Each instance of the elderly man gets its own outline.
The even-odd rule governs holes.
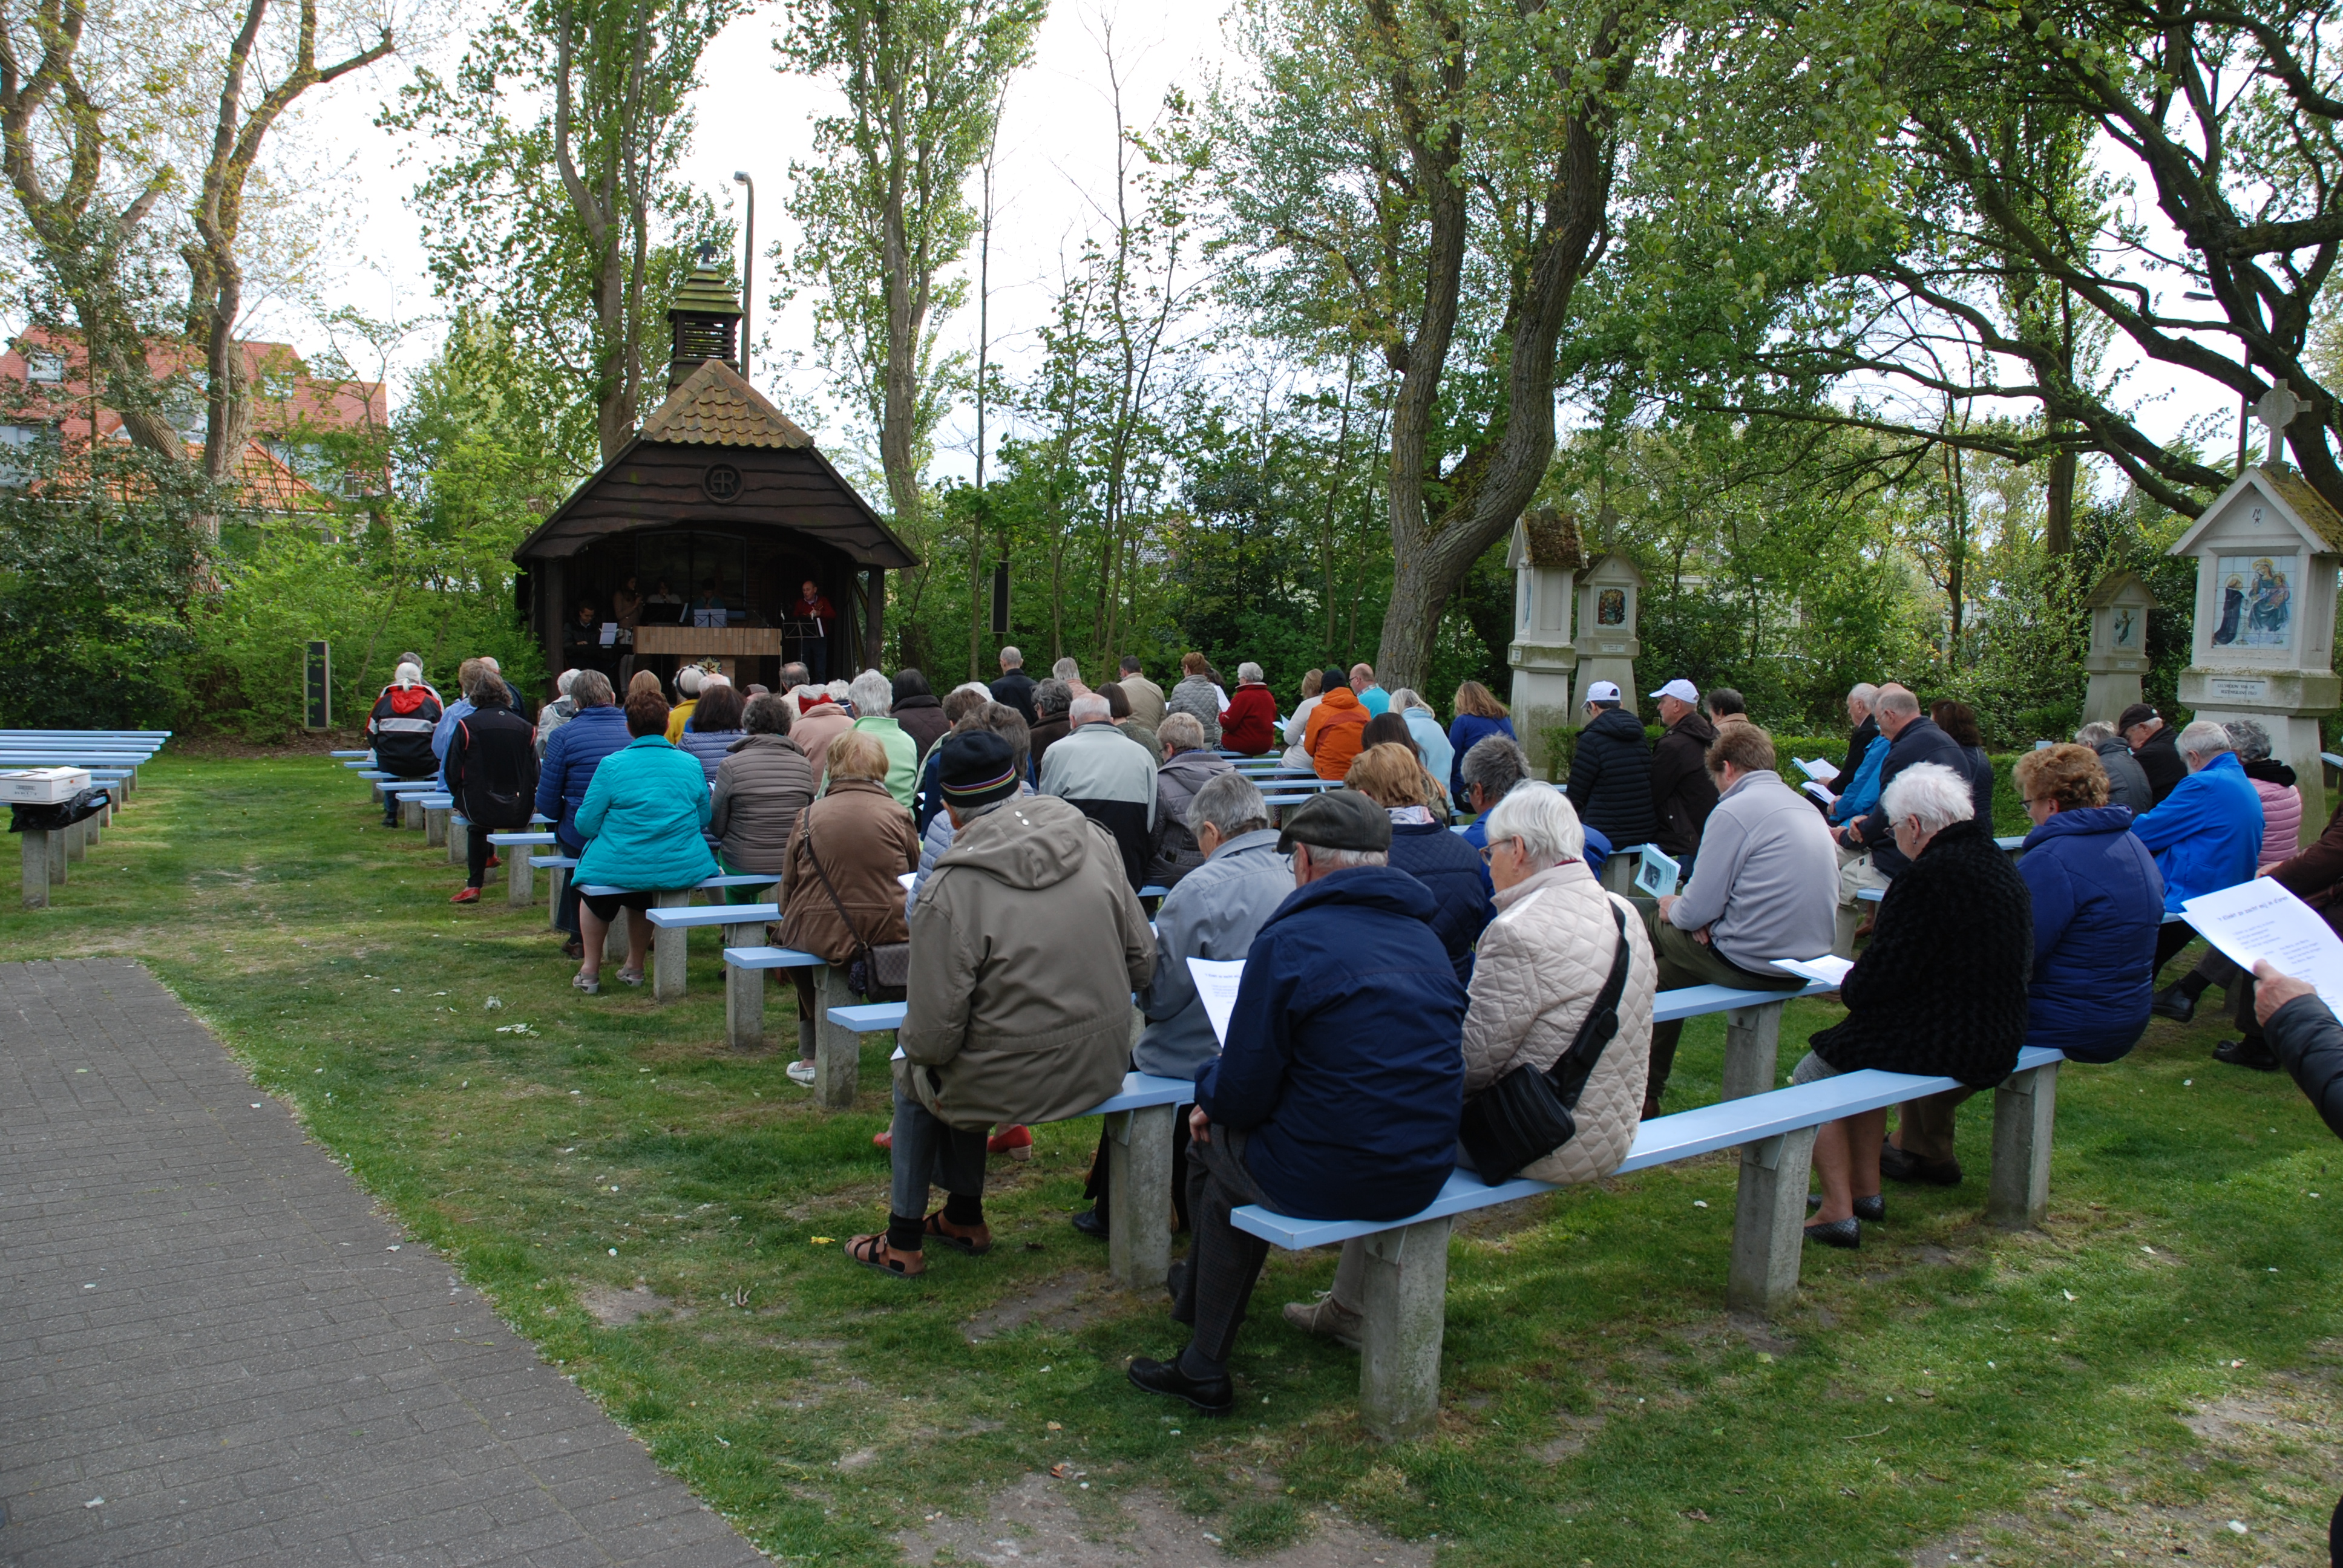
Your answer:
[[[2265,828],[2260,799],[2234,752],[2230,738],[2223,725],[2201,719],[2179,732],[2177,749],[2187,772],[2157,807],[2136,819],[2132,830],[2155,857],[2165,884],[2165,910],[2179,914],[2186,900],[2251,879],[2256,874]],[[2196,936],[2192,928],[2182,921],[2161,927],[2154,960],[2157,973]]]
[[[1703,829],[1718,799],[1718,787],[1710,775],[1707,759],[1710,743],[1717,738],[1717,730],[1699,713],[1697,690],[1691,682],[1678,677],[1651,695],[1656,699],[1660,719],[1666,731],[1654,746],[1651,766],[1651,792],[1656,824],[1654,842],[1678,863],[1688,878],[1702,840]]]
[[[1737,990],[1798,990],[1805,982],[1772,966],[1775,959],[1812,959],[1831,950],[1837,870],[1828,829],[1805,799],[1779,779],[1774,744],[1765,731],[1749,723],[1726,725],[1707,750],[1706,766],[1720,791],[1694,877],[1681,896],[1640,900],[1656,959],[1660,990],[1712,983]],[[1657,1116],[1684,1025],[1680,1020],[1654,1023],[1643,1115]]]
[[[1082,1113],[1121,1087],[1130,1048],[1130,989],[1148,983],[1154,970],[1155,941],[1105,833],[1061,800],[1017,795],[1020,783],[1010,742],[988,729],[969,729],[942,740],[941,787],[956,839],[933,869],[911,910],[907,1012],[898,1036],[890,1151],[892,1180],[887,1230],[850,1239],[845,1251],[856,1262],[898,1277],[922,1274],[927,1237],[972,1256],[991,1247],[981,1201],[988,1127],[1056,1121]],[[940,1213],[926,1211],[931,1187],[940,1183],[948,1195]]]
[[[1881,733],[1888,738],[1890,746],[1879,774],[1882,792],[1906,769],[1922,762],[1936,762],[1950,768],[1957,776],[1967,777],[1967,766],[1958,745],[1923,712],[1916,694],[1892,682],[1879,689],[1874,709]],[[1869,851],[1872,877],[1857,884],[1884,887],[1910,863],[1897,846],[1893,824],[1884,807],[1876,807],[1861,819],[1851,822],[1839,833],[1840,842]],[[1842,902],[1854,903],[1854,890],[1842,876]]]
[[[2098,758],[2109,782],[2108,806],[2123,806],[2137,815],[2146,814],[2155,804],[2154,789],[2128,744],[2117,732],[2114,726],[2105,721],[2095,721],[2082,726],[2075,735],[2075,743],[2089,748]]]
[[[994,700],[1016,709],[1030,727],[1040,721],[1034,704],[1035,682],[1023,671],[1021,652],[1011,645],[1000,649],[999,661],[1002,674],[989,686]]]
[[[1589,685],[1584,704],[1585,723],[1579,732],[1564,791],[1584,824],[1600,831],[1615,850],[1631,850],[1654,838],[1654,819],[1651,789],[1652,759],[1640,719],[1623,705],[1619,686],[1604,679]]]
[[[1031,705],[1037,718],[1031,726],[1031,758],[1038,774],[1050,748],[1071,732],[1071,721],[1069,712],[1074,695],[1065,682],[1051,676],[1034,685]]]
[[[1291,861],[1281,849],[1260,789],[1241,774],[1225,770],[1206,782],[1189,803],[1186,824],[1207,859],[1175,884],[1156,914],[1158,953],[1154,977],[1138,994],[1145,1027],[1131,1052],[1136,1070],[1189,1081],[1218,1056],[1220,1047],[1186,961],[1191,958],[1226,961],[1246,958],[1256,934],[1294,889]],[[1081,1232],[1104,1241],[1110,1233],[1104,1137],[1085,1194],[1095,1200],[1094,1207],[1077,1211],[1071,1222]],[[1187,1141],[1184,1126],[1174,1142],[1173,1193],[1182,1228],[1187,1227]]]
[[[1222,1053],[1198,1071],[1187,1186],[1194,1243],[1173,1280],[1173,1317],[1194,1330],[1191,1343],[1172,1362],[1133,1359],[1127,1374],[1139,1389],[1180,1399],[1210,1414],[1226,1413],[1235,1402],[1227,1363],[1268,1246],[1232,1225],[1233,1210],[1255,1202],[1285,1213],[1331,1219],[1394,1221],[1417,1211],[1437,1195],[1453,1167],[1463,1079],[1460,1042],[1467,997],[1428,921],[1433,900],[1419,881],[1385,864],[1392,829],[1386,812],[1362,795],[1342,789],[1318,796],[1292,812],[1277,844],[1293,854],[1293,891],[1262,928],[1251,947]]]
[[[1474,819],[1460,835],[1478,851],[1487,849],[1487,813],[1530,773],[1529,759],[1518,742],[1507,736],[1490,735],[1472,746],[1457,767],[1463,789],[1456,809],[1475,813]],[[1610,841],[1598,831],[1581,825],[1585,839],[1583,861],[1599,879],[1610,852]]]
[[[1845,710],[1851,729],[1846,753],[1839,770],[1839,781],[1842,790],[1861,767],[1871,743],[1880,733],[1877,720],[1872,710],[1880,688],[1870,682],[1859,682],[1850,689],[1845,697]]]
[[[1390,695],[1378,684],[1374,670],[1371,665],[1362,662],[1351,668],[1348,684],[1371,716],[1379,716],[1390,709]]]
[[[1142,887],[1152,849],[1157,795],[1156,766],[1147,749],[1115,729],[1108,699],[1093,693],[1074,699],[1067,713],[1072,728],[1051,747],[1041,765],[1040,793],[1067,800],[1109,832],[1120,851],[1131,890]]]
[[[1163,689],[1143,676],[1141,661],[1135,656],[1124,655],[1120,661],[1120,683],[1131,709],[1131,719],[1151,730],[1158,729],[1169,708]]]
[[[2153,805],[2160,806],[2188,775],[2190,770],[2177,746],[2177,737],[2148,703],[2136,703],[2124,709],[2117,719],[2116,729],[2130,749],[2149,784]]]

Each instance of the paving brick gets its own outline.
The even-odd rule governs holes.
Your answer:
[[[415,1568],[635,1563],[692,1568],[746,1568],[766,1561],[517,1336],[429,1249],[396,1234],[364,1194],[167,992],[134,963],[87,960],[0,965],[0,1274],[11,1309],[0,1317],[0,1494],[7,1503],[6,1561],[53,1567],[207,1568],[394,1562]]]

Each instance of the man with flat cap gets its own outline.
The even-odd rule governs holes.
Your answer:
[[[1172,1279],[1173,1317],[1194,1330],[1190,1346],[1172,1361],[1133,1360],[1128,1376],[1140,1389],[1182,1399],[1207,1413],[1225,1413],[1235,1400],[1227,1363],[1269,1243],[1233,1227],[1232,1211],[1252,1203],[1309,1218],[1393,1221],[1418,1211],[1438,1195],[1454,1165],[1463,1084],[1462,1030],[1467,995],[1431,925],[1433,899],[1416,879],[1386,864],[1392,832],[1387,811],[1361,793],[1342,789],[1304,802],[1288,819],[1276,847],[1292,854],[1295,887],[1252,943],[1221,1056],[1197,1070],[1188,1183],[1192,1249]]]
[[[950,849],[936,860],[910,909],[907,1004],[893,1069],[892,1179],[887,1230],[850,1239],[846,1251],[857,1262],[900,1277],[925,1272],[925,1239],[972,1256],[990,1250],[981,1198],[989,1127],[1052,1121],[1081,1114],[1121,1088],[1131,1043],[1131,991],[1152,980],[1156,944],[1111,835],[1068,802],[1047,796],[1022,796],[1011,741],[988,729],[956,730],[940,742],[940,789],[955,832]],[[928,1213],[930,1189],[940,1185],[948,1195],[940,1211]]]

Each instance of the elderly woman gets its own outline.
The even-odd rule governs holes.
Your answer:
[[[1324,671],[1312,669],[1305,673],[1299,689],[1299,699],[1292,713],[1286,720],[1281,732],[1287,749],[1280,757],[1282,766],[1307,770],[1312,767],[1312,761],[1303,745],[1310,717],[1318,705],[1322,689]]]
[[[853,730],[873,736],[880,742],[890,761],[883,783],[899,805],[910,811],[917,790],[920,751],[918,742],[892,718],[893,688],[888,678],[876,669],[867,669],[850,682],[849,699],[854,709]]]
[[[1460,982],[1469,985],[1473,972],[1473,946],[1492,917],[1489,882],[1484,879],[1481,855],[1435,819],[1431,806],[1433,783],[1409,746],[1388,741],[1362,751],[1348,772],[1346,783],[1386,809],[1393,832],[1388,865],[1413,875],[1433,895],[1438,909],[1431,922],[1449,955]]]
[[[709,830],[719,840],[719,856],[728,874],[769,873],[778,879],[786,869],[789,841],[799,814],[812,802],[816,779],[809,761],[789,732],[793,722],[787,700],[769,692],[750,699],[742,716],[740,738],[732,741],[716,773]],[[744,895],[739,901],[756,901],[742,890],[728,890]]]
[[[2131,1050],[2148,1021],[2151,969],[2163,908],[2163,883],[2152,856],[2130,830],[2131,810],[2107,804],[2110,782],[2098,757],[2086,745],[2066,744],[2024,753],[2015,766],[2015,779],[2033,823],[2016,869],[2030,896],[2033,949],[2025,1045],[2053,1047],[2077,1062],[2110,1063]],[[1962,1179],[1954,1144],[1954,1111],[1975,1091],[1964,1087],[1900,1106],[1897,1132],[1881,1154],[1882,1175],[1900,1181],[1954,1186]]]
[[[1196,719],[1204,732],[1206,746],[1217,749],[1222,741],[1220,716],[1225,705],[1212,678],[1210,661],[1201,651],[1191,651],[1182,656],[1182,678],[1166,699],[1170,712],[1188,712]]]
[[[1277,742],[1277,704],[1273,694],[1265,683],[1262,667],[1252,661],[1240,662],[1237,671],[1238,688],[1230,694],[1228,708],[1220,715],[1221,744],[1224,749],[1251,756],[1267,753]]]
[[[852,729],[853,720],[823,687],[803,686],[792,692],[799,716],[790,731],[808,758],[818,781],[823,776],[830,747],[836,738]]]
[[[1192,713],[1169,711],[1158,732],[1167,755],[1156,776],[1155,821],[1145,881],[1170,889],[1207,858],[1187,821],[1190,805],[1202,787],[1216,776],[1232,770],[1232,763],[1207,749],[1203,729]]]
[[[1920,763],[1906,769],[1884,791],[1881,806],[1909,866],[1891,882],[1877,912],[1873,937],[1841,984],[1847,1018],[1815,1034],[1791,1081],[1800,1085],[1865,1068],[1956,1079],[1974,1089],[1988,1088],[2009,1074],[2028,1030],[2027,982],[2035,955],[2030,897],[2026,885],[1993,840],[1989,823],[1976,820],[1968,779],[1942,764]],[[1879,1186],[1885,1110],[1825,1123],[1817,1133],[1813,1160],[1824,1189],[1816,1218],[1805,1228],[1808,1239],[1842,1249],[1860,1246],[1860,1219],[1884,1219]]]
[[[909,810],[896,802],[885,784],[891,762],[879,736],[851,729],[829,746],[827,791],[802,812],[789,844],[780,890],[782,942],[815,955],[841,971],[871,949],[909,940],[899,876],[917,869],[920,846]],[[801,1027],[801,1056],[788,1070],[792,1080],[810,1085],[814,1079],[810,1032]],[[816,1003],[810,973],[797,970],[800,1022],[813,1020]]]
[[[678,744],[699,761],[712,787],[721,764],[734,744],[744,737],[742,720],[745,700],[739,690],[724,680],[711,679],[705,683],[689,729],[683,733]]]
[[[625,706],[625,722],[631,742],[600,760],[576,816],[575,828],[587,840],[572,879],[582,890],[598,886],[612,891],[580,893],[581,966],[572,984],[589,994],[598,994],[600,965],[607,932],[622,910],[634,911],[628,928],[628,957],[617,978],[628,985],[639,985],[652,935],[647,915],[659,891],[688,889],[715,872],[715,862],[701,835],[712,811],[705,774],[698,761],[666,739],[669,705],[653,694],[637,694]]]
[[[899,670],[893,678],[890,714],[901,729],[912,739],[922,763],[951,726],[922,670],[908,668]]]
[[[540,707],[533,739],[535,754],[541,764],[552,734],[575,716],[579,707],[572,689],[581,670],[576,668],[562,670],[555,682],[556,698]]]
[[[1401,716],[1425,767],[1434,779],[1443,782],[1443,790],[1455,774],[1455,752],[1446,731],[1440,724],[1433,708],[1414,689],[1403,687],[1393,692],[1390,713]]]
[[[1571,1048],[1609,978],[1621,941],[1628,946],[1628,970],[1616,1009],[1618,1030],[1598,1056],[1572,1109],[1577,1130],[1570,1141],[1526,1167],[1520,1174],[1558,1184],[1597,1181],[1613,1173],[1632,1148],[1643,1107],[1657,969],[1644,923],[1628,901],[1606,894],[1584,863],[1583,826],[1564,793],[1534,779],[1514,788],[1488,814],[1488,861],[1498,912],[1482,934],[1462,1036],[1467,1101],[1517,1067],[1546,1071]],[[1298,1328],[1355,1344],[1361,1331],[1365,1256],[1361,1242],[1346,1242],[1332,1293],[1315,1303],[1289,1303],[1283,1316]]]

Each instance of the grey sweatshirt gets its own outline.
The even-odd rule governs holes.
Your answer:
[[[1294,889],[1291,859],[1277,849],[1278,830],[1269,828],[1237,836],[1184,876],[1163,900],[1156,918],[1157,960],[1153,979],[1138,998],[1148,1022],[1131,1054],[1140,1071],[1188,1080],[1221,1050],[1185,962],[1190,957],[1226,961],[1244,959],[1261,928]]]
[[[1748,773],[1723,795],[1704,827],[1692,883],[1669,910],[1670,922],[1688,932],[1709,927],[1712,948],[1729,961],[1755,973],[1773,973],[1770,960],[1814,958],[1831,950],[1834,940],[1838,865],[1827,827],[1810,803],[1771,770]]]

